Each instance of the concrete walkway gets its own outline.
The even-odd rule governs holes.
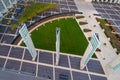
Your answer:
[[[109,42],[109,40],[104,33],[104,31],[100,28],[99,24],[96,20],[94,15],[92,15],[97,13],[97,12],[94,7],[93,7],[91,3],[86,2],[78,0],[75,0],[77,6],[79,11],[82,11],[84,16],[85,16],[84,20],[82,19],[83,21],[87,21],[89,23],[83,27],[82,28],[82,24],[81,27],[82,29],[86,27],[92,30],[92,32],[90,33],[84,33],[86,37],[88,37],[92,36],[93,33],[98,33],[99,35],[101,44],[99,48],[101,49],[101,52],[96,53],[96,54],[102,65],[106,75],[107,75],[108,80],[120,80],[120,75],[119,77],[120,71],[114,72],[109,72],[112,71],[110,67],[108,66],[110,62],[116,58],[117,56],[115,48],[114,50],[113,48]],[[96,25],[96,27],[93,26]],[[103,44],[106,43],[106,45]],[[92,17],[89,17],[90,16]]]

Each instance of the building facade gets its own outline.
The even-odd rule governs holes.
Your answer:
[[[8,9],[13,7],[14,6],[12,5],[17,3],[17,0],[0,0],[0,19],[3,15],[4,12],[5,14],[8,10]]]

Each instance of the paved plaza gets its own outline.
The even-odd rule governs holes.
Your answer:
[[[18,34],[19,28],[15,29],[16,30],[11,30],[9,25],[6,24],[9,19],[11,19],[11,17],[10,17],[14,11],[10,14],[0,23],[0,79],[3,80],[63,80],[65,79],[60,79],[60,74],[68,76],[68,80],[116,80],[120,79],[118,73],[119,75],[119,72],[115,72],[115,74],[112,74],[108,75],[108,72],[109,68],[105,66],[108,65],[116,56],[115,50],[112,47],[102,30],[99,26],[99,23],[96,22],[94,14],[96,14],[103,18],[106,18],[115,28],[118,33],[120,33],[119,22],[120,17],[119,14],[119,9],[120,9],[119,5],[111,5],[113,4],[108,5],[96,3],[89,3],[77,0],[36,0],[36,2],[51,3],[56,3],[60,6],[56,8],[37,15],[37,16],[26,22],[27,26],[29,26],[33,23],[51,15],[62,13],[71,12],[81,12],[84,14],[80,14],[86,17],[85,18],[81,20],[89,22],[88,23],[87,28],[91,28],[92,29],[92,33],[97,32],[99,33],[100,40],[101,44],[100,49],[102,50],[101,53],[94,53],[97,55],[98,59],[91,58],[89,62],[86,67],[82,70],[80,70],[80,63],[82,56],[73,55],[62,53],[60,53],[60,56],[59,65],[55,66],[56,58],[56,52],[52,51],[51,51],[36,49],[37,53],[37,57],[36,57],[35,61],[32,61],[32,58],[28,50],[24,47],[19,46],[10,44],[12,43],[12,42]],[[16,23],[17,20],[21,17],[21,13],[14,19],[12,19],[12,23]],[[92,36],[91,35],[91,33],[89,34],[84,33],[86,37]],[[21,1],[18,5],[17,8],[25,2]],[[107,47],[103,46],[104,41],[105,42],[107,43]],[[94,29],[93,25],[98,25]],[[91,18],[87,17],[91,14]],[[82,25],[81,28],[83,29]],[[105,60],[102,59],[105,58]]]
[[[102,80],[107,80],[107,79],[104,72],[100,62],[96,59],[91,59],[89,63],[87,65],[83,70],[80,70],[80,64],[81,56],[72,55],[66,54],[61,53],[60,55],[60,59],[59,64],[57,67],[55,64],[55,59],[56,55],[55,52],[49,51],[40,50],[36,50],[37,52],[37,57],[34,62],[33,60],[32,62],[32,58],[30,54],[26,48],[22,47],[15,46],[2,44],[1,46],[0,44],[0,65],[1,69],[0,73],[3,73],[1,72],[5,71],[4,74],[16,75],[16,76],[20,74],[20,76],[24,76],[16,80],[24,80],[24,77],[30,76],[36,79],[41,80],[42,80],[42,77],[45,80],[59,80],[59,75],[62,74],[66,75],[68,76],[68,80],[97,80],[95,79]],[[7,76],[2,76],[2,74],[0,74],[0,78],[1,77],[6,80],[12,79],[14,80],[18,77],[12,77],[11,79],[11,76],[5,77]]]
[[[81,11],[82,9],[83,15],[84,17],[85,15],[85,18],[81,20],[83,21],[87,21],[88,23],[88,25],[82,27],[81,25],[81,27],[82,29],[87,28],[92,29],[92,32],[90,33],[84,33],[86,37],[90,37],[93,33],[97,32],[99,35],[99,37],[101,44],[99,48],[101,49],[101,52],[100,53],[98,52],[95,53],[100,61],[102,65],[106,75],[107,75],[108,79],[109,80],[119,80],[120,78],[119,73],[120,75],[120,70],[116,71],[112,71],[111,69],[113,68],[109,67],[109,65],[111,62],[112,61],[117,57],[116,51],[111,45],[108,38],[106,36],[103,31],[100,27],[99,23],[96,21],[96,17],[103,18],[105,18],[100,16],[102,15],[98,14],[100,13],[96,11],[96,9],[93,4],[88,2],[89,3],[86,3],[82,1],[75,0],[77,6],[79,11]],[[104,46],[103,43],[107,43],[107,46]],[[95,15],[96,13],[97,15],[97,16]],[[96,27],[93,26],[96,25]],[[88,12],[89,10],[89,14]],[[89,17],[90,16],[92,17]],[[78,21],[79,23],[79,20]]]

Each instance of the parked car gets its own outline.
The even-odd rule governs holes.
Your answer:
[[[17,9],[16,10],[17,14],[18,13],[22,12],[22,10],[23,9],[19,8]]]
[[[28,2],[26,2],[28,1],[24,2],[24,6],[27,7],[28,6]]]
[[[23,10],[25,8],[24,5],[22,5],[19,7]]]
[[[9,19],[7,22],[7,25],[10,25],[12,22],[13,21]]]
[[[13,15],[15,16],[13,17],[17,17],[18,15],[18,13],[16,11]]]
[[[59,75],[59,79],[62,80],[68,80],[68,75],[60,74]]]

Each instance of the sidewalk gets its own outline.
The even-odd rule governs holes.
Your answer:
[[[101,52],[100,53],[96,53],[96,54],[102,65],[106,75],[108,76],[108,80],[120,80],[120,75],[119,77],[120,71],[114,72],[110,73],[112,72],[108,72],[112,70],[111,69],[108,65],[111,61],[115,59],[117,55],[115,52],[115,49],[112,48],[111,44],[110,44],[108,39],[101,28],[100,28],[99,24],[96,20],[94,15],[93,14],[97,13],[95,9],[94,8],[91,3],[83,2],[84,1],[75,0],[77,6],[79,11],[82,11],[84,16],[85,16],[85,21],[89,22],[87,23],[89,24],[85,26],[93,31],[91,32],[94,33],[98,33],[99,35],[100,40],[101,44],[99,48],[101,49]],[[86,37],[90,36],[90,34],[88,33],[86,34],[85,32]],[[96,27],[93,26],[96,25]],[[106,43],[106,45],[103,44]],[[90,16],[92,17],[89,17]]]

